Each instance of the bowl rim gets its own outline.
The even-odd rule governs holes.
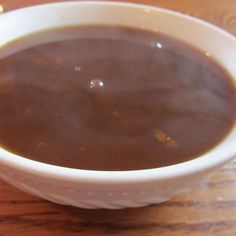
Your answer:
[[[236,150],[230,152],[226,154],[223,150],[218,150],[218,155],[213,157],[210,151],[191,160],[177,164],[163,167],[148,169],[121,171],[110,171],[77,169],[58,166],[32,160],[12,153],[0,147],[0,165],[2,164],[11,168],[17,169],[29,174],[39,175],[45,177],[78,182],[79,181],[90,183],[129,183],[142,182],[174,178],[188,175],[213,169],[234,158],[236,154]],[[212,30],[217,31],[223,35],[236,43],[236,38],[229,33],[207,22],[182,13],[171,10],[145,4],[121,2],[116,1],[112,2],[106,1],[84,1],[80,2],[74,1],[70,1],[66,2],[58,2],[35,5],[13,10],[0,15],[0,22],[2,17],[11,16],[20,11],[29,11],[33,9],[66,5],[71,6],[92,5],[90,6],[100,5],[104,5],[108,7],[120,6],[121,7],[129,7],[139,9],[162,12],[161,13],[174,15],[185,19],[189,21],[193,21]]]

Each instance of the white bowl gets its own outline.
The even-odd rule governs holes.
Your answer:
[[[236,154],[236,125],[228,136],[216,147],[208,153],[193,160],[179,164],[161,168],[132,171],[93,171],[65,168],[46,164],[34,161],[21,157],[0,149],[0,177],[7,182],[24,191],[51,201],[62,204],[71,205],[83,208],[112,208],[137,207],[165,201],[176,195],[190,190],[211,173],[215,169],[233,158]],[[109,2],[64,2],[30,7],[2,14],[0,18],[0,59],[10,53],[4,49],[4,45],[15,39],[31,33],[60,26],[76,24],[95,24],[131,26],[164,33],[197,47],[216,60],[230,72],[236,82],[236,39],[222,30],[202,21],[176,12],[143,5]]]

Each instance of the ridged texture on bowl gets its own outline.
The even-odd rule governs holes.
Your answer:
[[[88,209],[99,208],[116,209],[128,207],[139,207],[163,202],[171,198],[176,195],[192,190],[194,186],[196,186],[198,182],[203,180],[203,176],[199,175],[180,179],[178,181],[170,180],[164,183],[162,181],[154,183],[149,187],[144,183],[134,187],[133,189],[132,185],[128,187],[127,185],[122,188],[120,186],[108,185],[99,187],[95,185],[82,186],[64,182],[56,181],[52,184],[53,180],[49,180],[38,176],[29,175],[18,172],[3,166],[0,166],[0,176],[3,180],[27,193],[37,196],[56,203],[65,205],[69,205]]]

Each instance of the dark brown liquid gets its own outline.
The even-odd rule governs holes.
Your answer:
[[[235,123],[236,105],[235,86],[227,73],[203,53],[175,40],[162,35],[135,29],[112,27],[95,27],[89,27],[60,29],[49,32],[42,32],[20,40],[6,47],[28,45],[36,40],[60,37],[64,40],[33,47],[4,58],[0,62],[0,146],[12,152],[34,160],[61,166],[85,169],[100,170],[130,170],[160,167],[187,161],[211,149],[225,137]]]

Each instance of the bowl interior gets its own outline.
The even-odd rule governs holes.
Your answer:
[[[0,39],[0,59],[23,49],[21,44],[12,44],[13,46],[5,46],[9,43],[21,37],[40,31],[60,27],[64,27],[74,25],[114,25],[134,27],[159,32],[175,38],[193,46],[204,52],[208,56],[213,58],[229,72],[236,82],[236,69],[235,65],[236,57],[236,39],[224,31],[209,24],[185,15],[162,9],[143,5],[105,2],[68,2],[64,3],[48,4],[26,8],[7,13],[0,16],[0,33],[2,36]],[[185,171],[194,171],[218,165],[233,157],[236,153],[236,125],[228,136],[216,147],[210,152],[194,160],[168,167],[158,168],[158,173],[171,174],[179,174]],[[39,171],[48,172],[59,174],[60,170],[63,169],[63,173],[71,176],[80,174],[86,172],[81,170],[74,170],[67,168],[53,166],[29,160],[22,157],[17,157],[3,149],[0,149],[0,161],[3,163],[10,163],[15,167],[20,167],[28,171],[32,168]],[[153,176],[157,174],[154,168],[149,170],[126,171],[130,177],[135,173],[149,173]],[[98,176],[111,177],[110,172],[99,171]],[[112,172],[112,178],[118,178],[118,174]],[[35,40],[32,46],[43,43]],[[97,173],[95,170],[90,172]],[[176,166],[182,167],[176,169]]]

